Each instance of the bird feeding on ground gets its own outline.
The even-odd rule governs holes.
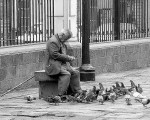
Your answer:
[[[24,97],[25,101],[26,99],[28,103],[34,101],[32,100],[36,100],[36,98],[31,95],[26,95],[28,96]]]
[[[146,106],[147,105],[150,103],[150,99],[146,98],[148,99],[145,98],[143,99],[141,99],[141,102],[145,108]]]
[[[128,105],[132,105],[131,102],[131,96],[129,91],[126,91],[125,100],[127,104]]]

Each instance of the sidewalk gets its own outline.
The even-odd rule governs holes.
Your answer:
[[[105,102],[104,105],[100,105],[98,102],[94,102],[89,104],[81,103],[60,103],[58,107],[52,104],[48,103],[43,100],[38,99],[38,93],[38,88],[33,88],[31,89],[24,90],[18,91],[12,91],[14,92],[8,94],[1,98],[0,99],[0,120],[149,120],[150,118],[150,104],[148,104],[146,109],[142,104],[138,103],[137,103],[133,100],[131,101],[132,105],[131,106],[127,106],[125,102],[124,98],[118,99],[114,104],[110,102]],[[139,83],[143,89],[143,95],[150,97],[150,68],[145,68],[147,69],[142,69],[129,71],[118,73],[109,73],[103,74],[96,76],[96,81],[92,82],[81,82],[82,88],[85,89],[91,89],[93,85],[99,86],[97,85],[100,81],[104,86],[109,88],[111,86],[117,81],[122,81],[127,87],[130,86],[130,82],[128,81],[132,80],[137,84]],[[27,95],[32,95],[37,98],[33,103],[27,103],[23,98]]]

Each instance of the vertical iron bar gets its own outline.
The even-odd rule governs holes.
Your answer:
[[[4,39],[5,33],[5,29],[4,28],[5,28],[4,24],[5,26],[5,5],[4,0],[3,0],[3,47],[4,45]]]
[[[137,39],[139,34],[138,31],[139,33],[138,28],[138,23],[137,19],[138,19],[137,11],[138,7],[137,9],[138,4],[138,0],[136,0],[136,37]]]
[[[1,35],[2,31],[2,27],[1,23],[2,17],[2,0],[0,3],[0,48],[2,46],[1,42],[2,44],[2,33]]]
[[[34,42],[37,42],[37,28],[38,14],[38,0],[35,0],[34,3],[35,7],[34,11],[35,9],[35,17],[33,18],[35,23],[34,26],[35,35],[35,39]]]
[[[25,44],[26,33],[25,32],[25,4],[24,0],[22,0],[23,5],[22,14],[23,12],[23,17],[22,22],[23,20],[23,25],[21,25],[21,29],[23,26],[23,34],[22,32],[23,36],[23,44]],[[22,17],[22,16],[21,15],[21,17]],[[25,33],[25,34],[24,35],[24,33]]]
[[[36,1],[32,0],[32,15],[31,19],[32,25],[31,23],[32,27],[32,35],[33,37],[32,42],[34,42],[35,31],[34,26],[35,13],[35,2]],[[30,37],[30,41],[31,43],[31,39]]]
[[[47,38],[46,39],[47,36],[47,30],[46,32],[47,28],[46,30],[47,20],[47,15],[46,6],[47,8],[46,4],[46,0],[44,0],[44,37],[41,38],[44,38],[44,41],[48,41],[46,40]]]
[[[146,36],[146,7],[145,3],[146,5],[146,0],[144,0],[143,3],[143,8],[144,14],[143,12],[144,17],[143,24],[143,34],[145,38]]]
[[[53,33],[52,28],[52,20],[51,22],[52,18],[51,19],[52,15],[52,0],[50,0],[50,35],[54,34]],[[54,6],[53,5],[53,7],[54,7]]]
[[[7,0],[6,1],[6,24],[5,22],[6,26],[6,44],[8,47],[8,37],[9,39],[8,30],[8,22],[9,24],[8,19],[8,8],[7,4],[8,6],[7,2],[8,4]]]
[[[26,24],[25,28],[27,35],[27,41],[26,39],[27,43],[29,42],[28,37],[30,37],[29,34],[28,25],[28,21],[29,17],[28,19],[29,9],[28,11],[29,7],[28,4],[29,6],[28,1],[30,0],[26,0],[25,7],[26,7],[25,12],[26,12],[25,16],[26,20],[25,18],[26,22],[25,20]]]
[[[49,33],[50,32],[49,19],[50,18],[49,13],[50,10],[48,9],[51,9],[49,5],[49,1],[51,0],[47,0],[47,30],[46,34],[47,32],[47,37],[50,37],[51,37]],[[47,39],[48,39],[49,38],[47,38]]]
[[[16,44],[16,25],[15,18],[16,20],[15,15],[15,8],[16,10],[15,5],[15,0],[13,0],[13,26],[12,30],[13,28],[12,32],[13,30],[12,35],[13,33],[12,37],[14,41],[14,44]],[[17,36],[17,38],[18,38],[18,37]]]
[[[39,32],[39,41],[37,42],[41,42],[43,40],[41,38],[43,30],[43,12],[42,7],[43,9],[42,5],[43,7],[43,0],[40,0],[40,18],[38,19],[40,19]]]
[[[127,2],[128,1],[124,0],[125,2],[125,15],[126,23],[124,27],[125,30],[126,28],[126,39],[128,39],[128,20],[127,7]]]
[[[81,43],[83,38],[82,37],[82,0],[80,0],[80,41]]]
[[[42,24],[46,24],[42,21],[44,21],[44,15],[43,17],[44,13],[43,10],[44,0],[41,0],[41,25],[40,38],[40,43],[42,41],[43,43],[43,27],[44,25]],[[41,38],[42,36],[42,40]]]
[[[133,34],[133,26],[134,28],[133,24],[134,26],[133,22],[133,18],[132,9],[133,4],[132,1],[134,0],[131,0],[131,16],[130,14],[131,19],[130,17],[131,23],[131,29],[130,33],[131,33],[130,37],[132,40],[133,36],[132,38]]]
[[[102,23],[100,28],[101,32],[101,37],[100,35],[101,39],[101,42],[105,41],[104,40],[104,34],[103,36],[104,30],[104,0],[102,2],[102,17],[101,17],[102,19]]]
[[[115,40],[119,40],[120,38],[120,21],[119,8],[119,0],[114,0],[114,34],[115,34],[114,38]]]
[[[39,0],[38,7],[39,5],[39,11],[38,15],[39,13],[38,20],[38,38],[39,36],[38,41],[40,41],[40,36],[41,32],[40,34],[41,21],[41,0]]]
[[[141,9],[140,5],[141,7],[140,0],[139,1],[139,31],[140,35],[139,33],[139,39],[141,35],[141,28],[140,17],[141,13],[140,15]]]
[[[22,44],[22,38],[24,37],[21,36],[22,34],[21,35],[22,31],[21,26],[22,22],[21,18],[22,20],[21,14],[22,16],[21,11],[22,13],[21,8],[21,2],[23,1],[20,0],[19,3],[19,16],[20,22],[19,26],[20,38],[20,44]]]
[[[53,35],[55,30],[54,27],[54,0],[53,1]]]
[[[148,23],[149,19],[149,15],[148,17],[149,10],[148,7],[149,9],[149,5],[148,2],[150,1],[147,0],[147,30],[146,28],[147,33],[147,37],[150,37],[148,36],[149,32],[149,21]]]

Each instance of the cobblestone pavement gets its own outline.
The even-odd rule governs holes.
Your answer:
[[[83,103],[61,103],[57,106],[54,105],[46,102],[44,100],[38,99],[33,102],[34,103],[27,103],[23,98],[27,95],[33,95],[33,96],[38,98],[38,90],[37,88],[33,88],[31,89],[24,90],[18,91],[14,91],[0,98],[0,120],[149,120],[150,118],[150,104],[149,104],[146,109],[142,104],[138,103],[133,99],[131,101],[132,105],[128,106],[126,104],[124,98],[121,98],[117,100],[114,104],[110,102],[105,102],[104,105],[101,105],[97,102],[96,101],[92,103],[87,104]],[[143,89],[144,90],[143,95],[150,97],[150,68],[145,68],[147,69],[142,69],[117,73],[109,73],[103,74],[96,76],[96,81],[86,82],[81,82],[82,88],[85,89],[90,89],[94,85],[98,86],[99,82],[103,83],[104,87],[109,87],[115,83],[117,81],[122,81],[127,87],[130,86],[130,82],[128,81],[133,80],[136,84],[140,83]]]

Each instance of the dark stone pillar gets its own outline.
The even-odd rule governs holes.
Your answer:
[[[89,50],[90,34],[90,0],[82,0],[82,64],[80,68],[80,80],[83,81],[95,81],[95,68],[90,65],[90,59]]]

